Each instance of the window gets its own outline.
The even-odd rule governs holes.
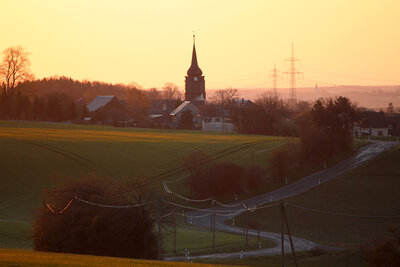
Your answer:
[[[383,131],[379,130],[378,132],[378,136],[383,136]]]
[[[194,77],[194,81],[197,81],[198,78],[196,77]]]

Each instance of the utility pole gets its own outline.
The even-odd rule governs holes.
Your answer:
[[[296,91],[296,76],[301,75],[304,73],[297,70],[295,65],[296,61],[300,61],[300,60],[295,58],[294,55],[294,46],[292,42],[292,53],[291,57],[285,60],[290,62],[290,70],[283,73],[286,74],[290,76],[290,84],[289,99],[289,103],[292,109],[294,109],[297,102]]]
[[[213,250],[215,250],[215,225],[216,217],[215,208],[213,205]]]
[[[71,211],[72,217],[72,224],[74,224],[75,210],[75,205],[76,195],[75,197],[71,204],[72,205],[71,209],[72,207],[72,213]]]
[[[161,238],[161,223],[160,219],[161,221],[160,212],[160,198],[158,198],[157,205],[157,213],[158,229],[158,254],[160,258],[161,256],[161,243],[162,245]]]
[[[280,203],[281,211],[281,255],[282,267],[284,267],[285,266],[284,261],[284,225],[283,208],[283,202],[281,199]]]
[[[286,223],[287,233],[288,231],[289,239],[290,243],[293,256],[295,264],[296,267],[298,267],[297,261],[294,248],[292,240],[291,233],[289,227],[287,218],[285,210],[285,208],[286,207],[282,206],[283,215]]]
[[[272,87],[274,95],[275,96],[277,96],[277,83],[278,77],[279,79],[281,77],[280,73],[281,72],[276,69],[276,65],[274,62],[274,68],[271,72],[270,76],[269,76],[271,80],[272,78],[273,84],[273,89]]]
[[[173,211],[174,217],[173,221],[174,225],[173,230],[174,234],[174,238],[173,243],[174,241],[174,247],[173,252],[175,256],[176,254],[176,216],[175,207]]]
[[[213,214],[214,213],[210,214],[210,230],[213,231]],[[214,209],[214,201],[212,198],[212,204],[211,204]]]
[[[247,250],[248,247],[248,208],[246,211],[246,229],[245,242],[245,246]]]
[[[257,234],[259,245],[260,243],[260,224],[258,220],[257,225]],[[258,201],[257,199],[256,209],[258,206]]]

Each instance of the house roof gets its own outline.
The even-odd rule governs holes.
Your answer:
[[[238,106],[251,107],[257,106],[256,105],[256,104],[250,100],[249,99],[239,98],[235,98],[234,100],[233,98],[233,103]]]
[[[172,116],[173,116],[180,112],[184,108],[191,103],[189,102],[191,101],[185,101],[174,110],[169,114]]]
[[[383,112],[379,112],[367,111],[366,112],[362,112],[360,115],[361,121],[361,127],[364,128],[387,128],[388,126],[388,124],[386,120],[385,115]]]
[[[173,111],[169,114],[172,116],[175,116],[176,115],[184,109],[189,106],[192,105],[195,110],[199,111],[199,109],[192,103],[190,102],[192,101],[185,101]]]
[[[87,103],[87,108],[89,112],[94,112],[100,109],[106,105],[110,102],[116,97],[112,95],[110,96],[98,96],[94,99],[88,104]]]
[[[175,109],[177,104],[179,100],[173,99],[165,99],[167,100],[161,99],[152,99],[150,105],[151,103],[150,111],[149,109],[149,114],[158,115],[163,115],[166,113],[168,114]]]

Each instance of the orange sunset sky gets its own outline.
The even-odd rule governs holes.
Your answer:
[[[313,86],[317,81],[320,86],[351,84],[366,85],[400,85],[400,1],[339,0],[259,1],[184,1],[124,1],[120,0],[106,1],[73,0],[63,1],[44,1],[0,0],[0,50],[17,45],[25,47],[31,54],[32,70],[37,79],[60,74],[80,80],[84,79],[126,84],[136,82],[145,88],[160,87],[167,82],[172,82],[183,88],[185,75],[190,63],[192,48],[192,31],[196,32],[196,44],[198,60],[206,79],[206,88],[213,89],[232,87],[237,88],[267,88],[272,86],[269,74],[275,62],[279,70],[284,71],[290,66],[283,61],[290,56],[292,41],[295,46],[295,56],[302,60],[298,70],[304,71],[304,79],[298,82],[298,86]],[[280,87],[288,87],[288,80],[281,80]]]

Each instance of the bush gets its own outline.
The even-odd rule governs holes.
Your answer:
[[[40,251],[87,254],[106,256],[153,259],[158,257],[157,240],[153,226],[154,220],[151,215],[151,209],[147,206],[131,208],[108,208],[90,205],[73,199],[69,208],[59,215],[54,214],[45,204],[38,212],[34,226],[34,249]],[[46,203],[50,203],[51,207],[63,207],[76,196],[88,201],[110,205],[131,205],[146,200],[145,187],[141,180],[113,183],[109,180],[93,176],[89,176],[77,181],[72,181],[48,191],[45,195]],[[55,210],[57,214],[60,210]]]
[[[286,177],[291,170],[301,164],[300,159],[301,159],[300,152],[300,148],[299,144],[292,143],[288,143],[283,146],[272,153],[270,160],[270,169],[272,176],[276,177],[282,180]]]
[[[380,240],[369,241],[368,243],[364,245],[362,249],[367,255],[367,266],[374,267],[382,267],[380,266],[391,267],[400,266],[400,227],[394,227],[388,230],[393,235],[389,238],[384,238]]]
[[[245,174],[244,172],[245,179],[247,182],[247,187],[248,191],[251,191],[257,189],[258,187],[262,182],[264,178],[266,173],[264,169],[259,166],[255,165],[251,165],[245,169]]]
[[[202,171],[194,176],[191,176],[190,183],[194,194],[198,197],[205,197],[216,196],[226,194],[235,194],[242,193],[249,190],[254,190],[262,182],[265,173],[263,169],[257,166],[251,166],[246,168],[233,163],[215,163],[204,169]]]

